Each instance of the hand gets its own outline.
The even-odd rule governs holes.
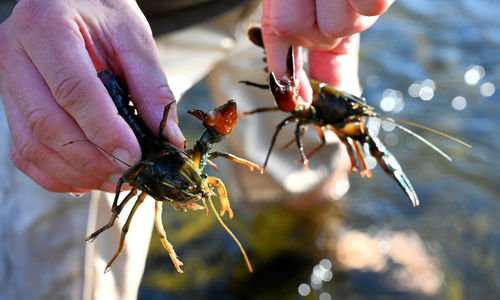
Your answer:
[[[329,84],[349,90],[360,90],[357,78],[357,62],[359,38],[358,33],[367,29],[375,23],[379,15],[386,11],[394,0],[263,0],[262,29],[269,71],[273,71],[280,79],[286,72],[286,53],[290,44],[309,48],[309,65],[311,77]],[[296,75],[299,80],[301,88],[301,94],[307,102],[312,100],[312,92],[304,68],[299,47],[296,51]]]
[[[127,167],[97,149],[92,143],[96,144],[129,164],[135,164],[140,160],[141,152],[137,141],[130,128],[119,115],[104,87],[97,77],[97,70],[110,69],[127,81],[130,92],[140,115],[153,132],[157,132],[164,106],[174,100],[160,65],[157,50],[147,22],[134,1],[116,0],[89,1],[73,0],[22,0],[16,6],[12,14],[0,27],[0,94],[4,104],[13,140],[11,158],[18,168],[47,190],[59,192],[82,192],[94,189],[113,191],[115,183]],[[166,133],[172,143],[179,147],[183,146],[183,137],[177,125],[176,110],[170,112]],[[86,138],[93,143],[81,142],[63,146],[69,142]]]

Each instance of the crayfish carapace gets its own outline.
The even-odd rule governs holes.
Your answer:
[[[208,212],[207,201],[223,228],[228,232],[238,245],[245,259],[249,270],[253,270],[244,250],[239,241],[223,222],[221,218],[226,211],[233,217],[224,184],[220,179],[204,174],[202,170],[209,159],[219,156],[226,157],[234,161],[247,165],[251,170],[255,168],[259,169],[258,165],[230,154],[219,152],[208,153],[213,143],[221,141],[225,135],[230,133],[237,120],[236,103],[231,100],[226,104],[205,113],[199,110],[189,111],[204,122],[205,131],[193,150],[183,151],[170,144],[163,134],[171,103],[165,107],[163,117],[159,130],[159,137],[154,136],[134,111],[134,107],[129,104],[131,99],[125,87],[111,71],[104,71],[97,74],[108,91],[120,114],[132,129],[138,140],[142,151],[142,161],[128,169],[119,180],[116,189],[116,193],[112,206],[112,214],[108,223],[87,237],[86,241],[93,241],[99,234],[113,226],[119,214],[130,199],[140,193],[123,227],[118,250],[105,268],[105,273],[109,270],[112,264],[124,249],[124,241],[134,214],[147,195],[151,196],[155,201],[155,224],[162,244],[169,254],[174,265],[179,273],[184,273],[180,268],[183,264],[177,256],[173,247],[167,239],[161,217],[162,205],[164,201],[171,202],[177,211],[196,210],[204,209]],[[129,184],[132,188],[128,195],[118,205],[118,199],[123,183]],[[220,217],[210,198],[214,193],[213,188],[217,190],[221,205]]]
[[[374,111],[373,107],[368,106],[365,99],[339,90],[325,83],[310,78],[310,82],[313,92],[313,97],[311,105],[304,101],[299,94],[299,84],[295,75],[294,46],[289,47],[286,61],[287,71],[283,79],[277,79],[272,71],[269,75],[269,84],[261,84],[248,81],[241,81],[241,83],[261,88],[270,89],[275,99],[276,106],[259,108],[242,114],[245,115],[269,111],[283,111],[291,114],[278,125],[274,134],[264,163],[261,172],[265,172],[267,164],[278,134],[283,127],[292,122],[297,122],[295,133],[295,139],[303,165],[307,168],[309,158],[326,143],[324,130],[330,130],[334,132],[345,146],[351,161],[351,172],[358,171],[362,177],[371,177],[371,173],[366,164],[359,145],[366,145],[370,153],[374,157],[385,172],[396,181],[409,198],[413,206],[419,206],[419,200],[411,183],[396,158],[392,155],[379,138],[373,135],[367,126],[368,118],[379,118],[392,123],[397,127],[414,136],[451,161],[451,158],[440,149],[409,129],[399,124],[393,119],[382,115]],[[313,124],[322,142],[305,155],[301,138],[308,124]],[[264,47],[260,27],[251,27],[248,32],[250,40],[258,46]],[[396,120],[401,123],[422,128],[449,138],[466,146],[471,147],[467,143],[433,129],[414,123],[401,120]],[[356,156],[361,164],[361,168],[357,165]]]

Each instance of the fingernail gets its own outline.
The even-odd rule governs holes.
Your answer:
[[[119,180],[123,175],[122,173],[115,173],[111,175],[108,178],[108,183],[109,181],[112,185],[116,186],[116,184],[117,184]]]
[[[124,170],[128,169],[131,166],[135,164],[135,155],[133,155],[128,151],[122,148],[116,148],[112,153],[112,154],[115,159],[113,159],[113,160],[118,167]]]
[[[182,149],[185,139],[179,127],[174,123],[169,123],[168,125],[167,123],[166,133],[169,140],[172,144]]]

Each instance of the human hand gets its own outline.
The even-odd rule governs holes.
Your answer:
[[[134,0],[83,1],[79,0],[22,0],[16,6],[10,17],[0,25],[0,94],[4,104],[12,137],[12,160],[18,168],[47,190],[59,192],[83,192],[93,189],[114,191],[114,185],[127,167],[97,149],[92,143],[99,146],[120,159],[130,164],[136,164],[141,158],[140,147],[131,129],[119,115],[109,95],[97,76],[97,70],[109,69],[125,79],[140,116],[155,134],[162,117],[163,107],[174,100],[160,65],[157,50],[147,22]],[[184,138],[177,125],[176,109],[171,109],[165,134],[174,145],[182,148]],[[92,141],[63,146],[69,142],[85,139]]]
[[[353,92],[359,91],[359,85],[357,77],[357,70],[359,37],[358,33],[367,29],[375,23],[379,15],[386,11],[394,0],[263,0],[262,29],[268,66],[280,79],[286,72],[286,54],[290,44],[308,48],[310,77]],[[302,97],[308,102],[312,102],[312,93],[307,76],[303,68],[303,61],[299,47],[296,47],[296,75],[299,80]]]

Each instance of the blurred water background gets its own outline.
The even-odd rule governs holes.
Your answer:
[[[183,276],[176,273],[168,257],[154,235],[139,298],[144,299],[456,299],[496,299],[500,293],[500,165],[498,157],[500,150],[499,126],[500,100],[498,89],[500,84],[500,2],[492,0],[398,0],[371,29],[361,35],[360,78],[368,103],[381,112],[399,119],[410,120],[438,129],[464,140],[473,146],[469,149],[447,139],[428,132],[417,131],[450,154],[453,159],[451,163],[412,137],[383,123],[380,132],[381,138],[401,163],[420,197],[421,205],[413,209],[399,188],[378,167],[372,170],[377,180],[362,179],[356,174],[350,176],[350,189],[344,197],[328,207],[314,208],[299,213],[279,206],[267,207],[257,211],[236,208],[237,217],[228,223],[245,245],[257,272],[249,275],[238,249],[213,218],[202,218],[193,214],[178,214],[169,209],[165,211],[165,222],[169,238],[186,263]],[[206,85],[202,82],[187,93],[179,108],[180,113],[206,99]],[[182,128],[189,132],[193,118],[180,115]]]

